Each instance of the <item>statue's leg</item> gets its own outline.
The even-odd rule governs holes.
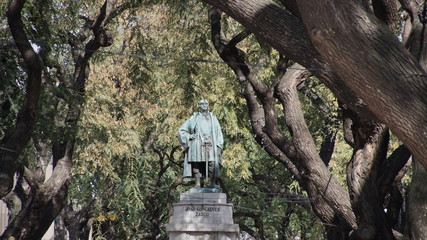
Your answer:
[[[215,171],[215,162],[213,161],[209,161],[209,172],[210,184],[210,188],[218,188],[217,181],[217,177]]]
[[[200,171],[199,175],[200,173],[200,186],[203,187],[204,187],[205,183],[205,177],[204,176]]]
[[[201,188],[201,176],[202,176],[199,170],[200,169],[195,168],[193,169],[195,180],[195,187],[197,188]]]

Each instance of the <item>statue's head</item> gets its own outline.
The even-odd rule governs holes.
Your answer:
[[[209,107],[209,103],[208,100],[203,99],[199,101],[199,108],[201,112],[203,112],[207,111]]]

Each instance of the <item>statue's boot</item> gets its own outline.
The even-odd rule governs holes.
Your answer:
[[[216,188],[216,189],[220,188],[218,184],[217,183],[217,177],[213,176],[215,175],[213,173],[210,177],[210,184],[209,188]]]

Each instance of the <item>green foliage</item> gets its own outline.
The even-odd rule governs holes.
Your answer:
[[[0,18],[0,96],[0,118],[1,122],[0,127],[0,137],[2,137],[9,132],[14,125],[17,114],[22,100],[22,96],[24,89],[26,75],[24,71],[20,66],[22,65],[22,60],[18,57],[20,56],[18,51],[15,47],[14,42],[10,34],[7,24],[6,18]],[[0,12],[6,12],[6,4],[2,3],[0,6]]]
[[[282,164],[278,163],[266,156],[262,157],[259,155],[255,162],[251,163],[251,175],[248,177],[242,177],[236,181],[228,181],[227,185],[230,189],[229,196],[235,207],[235,214],[239,223],[254,229],[262,228],[265,239],[286,239],[304,235],[311,239],[323,239],[318,235],[323,229],[323,225],[306,209],[310,209],[309,200],[298,187],[293,187],[295,183],[289,173]]]
[[[336,145],[334,151],[334,153],[328,167],[333,174],[339,181],[343,187],[347,188],[346,170],[348,162],[351,157],[353,153],[353,149],[345,142],[342,132],[338,132],[336,141]]]
[[[210,42],[210,31],[207,16],[207,6],[197,1],[152,1],[124,12],[114,19],[108,30],[114,37],[114,44],[106,50],[93,55],[84,97],[69,88],[73,79],[76,55],[89,40],[86,33],[91,31],[92,21],[103,1],[52,1],[31,0],[26,2],[24,20],[28,36],[45,64],[39,112],[32,140],[18,160],[35,169],[38,156],[34,148],[38,140],[46,144],[64,141],[57,136],[74,137],[77,133],[69,200],[75,210],[87,208],[94,223],[95,239],[167,239],[164,226],[168,219],[168,198],[187,190],[190,186],[178,186],[176,192],[169,192],[173,182],[182,175],[182,148],[178,147],[177,129],[197,108],[198,99],[208,99],[211,104],[210,109],[218,116],[225,138],[224,160],[221,175],[230,201],[234,204],[238,223],[255,231],[262,231],[266,239],[301,237],[305,239],[323,239],[324,227],[311,211],[309,198],[283,165],[272,159],[254,140],[245,102],[241,95],[242,87],[234,80],[235,76],[217,55]],[[314,77],[305,82],[300,96],[306,121],[319,149],[326,134],[337,130],[336,147],[328,167],[345,188],[345,169],[354,149],[346,144],[337,125],[337,104],[332,94]],[[0,137],[4,137],[12,128],[22,101],[26,79],[24,66],[8,30],[5,17],[0,19]],[[277,76],[276,64],[279,57],[278,53],[251,35],[238,45],[248,56],[247,60],[258,72],[258,80],[270,87]],[[69,98],[85,102],[78,128],[71,128],[66,122]],[[230,17],[223,17],[224,39],[230,39],[245,29]],[[289,137],[282,107],[277,104],[279,127]],[[139,5],[141,1],[119,1],[119,4]],[[7,3],[0,3],[0,10],[4,14]],[[392,150],[398,147],[397,141],[393,136]],[[409,175],[404,180],[406,185],[411,179]],[[321,108],[313,98],[322,101]]]
[[[114,43],[107,51],[98,53],[92,58],[84,98],[68,88],[73,76],[74,64],[73,51],[84,46],[69,47],[66,41],[81,37],[87,42],[84,33],[91,29],[87,17],[93,18],[97,12],[95,1],[48,1],[38,5],[42,1],[29,1],[26,6],[29,13],[26,19],[31,40],[40,48],[40,54],[46,63],[39,117],[35,127],[35,137],[47,143],[62,140],[54,138],[59,132],[66,131],[68,136],[74,136],[76,129],[70,129],[64,122],[68,108],[67,99],[78,98],[85,103],[79,123],[75,149],[69,199],[76,210],[89,207],[94,226],[96,239],[108,239],[111,232],[105,231],[105,224],[114,226],[116,239],[142,239],[152,233],[166,240],[164,225],[168,220],[167,202],[170,185],[182,174],[182,149],[178,148],[177,129],[197,108],[198,99],[208,99],[211,104],[210,109],[218,116],[225,138],[224,162],[221,174],[230,199],[235,205],[241,223],[255,230],[259,227],[248,213],[256,213],[264,226],[266,239],[274,239],[278,234],[288,238],[305,235],[308,239],[319,239],[323,226],[314,220],[304,193],[283,165],[270,158],[254,140],[249,121],[246,104],[240,94],[242,90],[229,68],[221,62],[210,42],[210,31],[207,22],[207,7],[196,1],[184,2],[148,3],[140,8],[124,12],[114,20],[110,30],[114,32]],[[0,43],[1,56],[0,75],[0,103],[11,101],[10,113],[1,122],[1,136],[13,124],[22,95],[25,77],[7,31],[0,30],[1,38],[8,40]],[[278,53],[261,44],[252,35],[238,46],[248,52],[250,62],[255,63],[261,60],[260,79],[263,83],[271,84],[276,75],[275,69]],[[308,99],[302,98],[310,128],[320,144],[324,117]],[[309,87],[328,102],[330,110],[336,108],[331,95],[313,79]],[[230,37],[244,29],[232,19],[224,18],[226,37]],[[342,176],[348,152],[346,148],[344,153],[333,156],[336,161],[332,167]],[[34,149],[27,148],[26,162],[36,158]],[[186,190],[190,187],[179,186],[175,195]],[[285,129],[283,114],[279,112],[281,127]]]
[[[81,119],[78,143],[76,150],[74,174],[80,177],[91,176],[90,184],[82,184],[78,181],[74,182],[73,188],[80,188],[85,192],[95,192],[99,203],[93,216],[104,216],[113,212],[118,218],[114,224],[125,238],[147,234],[153,226],[149,219],[156,218],[161,220],[163,224],[167,221],[166,202],[167,190],[172,183],[181,173],[179,150],[167,160],[160,157],[153,149],[165,154],[178,146],[177,129],[197,108],[198,99],[205,98],[211,102],[211,110],[219,117],[226,140],[223,177],[226,182],[233,182],[251,176],[248,169],[262,150],[257,147],[249,130],[245,102],[238,96],[239,88],[234,81],[228,80],[234,77],[224,64],[212,64],[187,61],[175,61],[171,59],[204,59],[217,60],[208,44],[207,27],[203,22],[207,16],[195,15],[187,16],[181,21],[176,21],[177,16],[173,9],[163,5],[140,10],[139,15],[144,17],[133,22],[134,26],[126,29],[127,19],[136,19],[126,15],[118,24],[123,24],[121,35],[117,36],[111,52],[123,51],[121,55],[103,55],[104,59],[97,59],[91,70],[97,74],[91,74],[86,90],[85,112]],[[173,164],[159,179],[160,165]],[[153,133],[156,139],[148,150],[143,150],[150,140]],[[71,198],[78,201],[79,195],[70,194]],[[149,201],[153,198],[159,201],[154,205]],[[84,201],[80,204],[88,204]]]

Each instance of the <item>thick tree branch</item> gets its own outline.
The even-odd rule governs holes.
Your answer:
[[[23,175],[26,181],[30,187],[33,192],[37,192],[39,189],[39,184],[38,179],[26,166],[25,168],[24,166]]]
[[[220,22],[221,16],[221,11],[215,8],[211,8],[209,12],[209,16],[211,23],[211,27],[212,41],[219,55],[237,75],[240,81],[247,82],[245,88],[244,95],[248,105],[252,128],[255,134],[255,140],[271,155],[277,160],[285,164],[285,165],[295,176],[298,179],[300,175],[293,164],[279,148],[273,144],[268,136],[264,133],[263,129],[265,125],[265,115],[263,107],[257,102],[254,85],[264,89],[260,91],[266,91],[266,87],[257,84],[257,81],[253,80],[248,83],[249,79],[250,69],[246,64],[244,60],[245,53],[239,49],[236,48],[235,44],[225,44],[226,40],[221,39],[221,26]],[[235,50],[228,50],[228,48],[232,48]],[[239,63],[238,65],[231,63]],[[235,60],[239,59],[238,62]]]
[[[301,14],[299,12],[298,7],[296,1],[297,0],[280,0],[280,1],[287,10],[293,15],[299,19],[301,19]]]
[[[262,106],[257,102],[255,93],[254,92],[252,86],[248,83],[244,93],[244,96],[246,100],[248,105],[250,118],[252,129],[255,135],[255,139],[262,148],[268,153],[278,161],[284,164],[287,168],[295,177],[301,183],[301,176],[298,170],[289,158],[275,145],[267,134],[263,130],[265,123],[264,112]]]
[[[303,67],[297,63],[294,63],[286,73],[288,78],[302,79],[300,84],[299,84],[297,89],[307,97],[318,109],[323,115],[325,119],[324,127],[323,127],[322,131],[324,135],[319,154],[325,165],[329,165],[328,164],[332,156],[335,143],[335,139],[337,131],[336,128],[338,121],[330,111],[322,99],[311,89],[306,86],[305,82],[312,74],[307,70]],[[277,92],[280,92],[280,88],[284,87],[282,81],[281,85],[278,85],[276,89],[276,98],[278,96]]]
[[[372,0],[372,5],[374,12],[378,19],[379,19],[389,26],[392,31],[395,31],[398,21],[399,16],[398,15],[398,11],[397,2],[394,0]]]
[[[223,39],[221,39],[221,25],[220,21],[221,17],[221,11],[216,8],[211,8],[209,11],[209,18],[211,22],[211,38],[214,45],[219,55],[235,73],[239,80],[240,81],[245,81],[246,77],[249,73],[249,67],[245,63],[244,54],[241,50],[236,47],[237,41],[242,41],[247,35],[242,33],[240,37],[236,37],[234,42],[231,44],[225,44]]]
[[[31,136],[35,119],[37,114],[37,110],[40,94],[42,67],[38,54],[34,51],[28,39],[24,30],[24,25],[21,18],[21,13],[25,0],[16,0],[11,1],[7,12],[8,25],[16,45],[26,65],[27,77],[26,87],[24,101],[18,115],[14,131],[6,136],[1,140],[0,157],[0,198],[6,195],[11,191],[13,184],[13,176],[19,166],[16,161],[20,153],[28,142]]]
[[[92,27],[93,34],[93,38],[85,45],[85,49],[84,54],[79,56],[77,61],[75,65],[74,80],[74,84],[73,88],[80,93],[84,92],[84,87],[87,76],[86,69],[88,65],[90,57],[101,47],[106,47],[112,45],[112,39],[109,35],[106,29],[109,22],[108,18],[111,14],[117,1],[118,0],[106,0],[100,10],[100,12]]]
[[[392,185],[399,173],[404,167],[407,163],[410,158],[411,154],[407,148],[403,145],[402,145],[394,151],[387,159],[384,163],[381,170],[381,174],[378,182],[378,188],[380,192],[380,197],[381,195],[383,199],[387,193],[390,192]]]
[[[355,145],[352,159],[347,168],[347,174],[349,189],[353,207],[358,221],[357,235],[362,239],[372,239],[378,236],[385,239],[393,239],[391,228],[386,222],[381,197],[378,192],[377,184],[380,166],[386,157],[387,148],[389,140],[388,130],[384,125],[359,119],[353,119],[356,125],[353,128],[355,139]]]
[[[346,220],[349,227],[356,228],[356,220],[351,208],[350,201],[347,194],[330,172],[316,151],[316,147],[310,132],[305,122],[301,104],[298,96],[297,85],[303,80],[296,78],[287,78],[285,73],[283,82],[278,86],[279,98],[283,105],[286,116],[286,122],[293,137],[293,142],[301,167],[306,174],[310,176],[310,181],[316,182],[315,186],[317,191],[336,212],[341,218]]]
[[[408,52],[390,29],[363,7],[359,1],[328,1],[324,0],[318,1],[297,0],[305,26],[313,43],[324,59],[355,93],[362,98],[379,120],[387,125],[423,164],[427,169],[427,140],[427,99],[426,95],[427,89],[426,73],[415,58]],[[316,12],[315,17],[311,12]]]
[[[239,80],[247,83],[244,95],[247,101],[256,141],[271,155],[276,159],[283,162],[296,177],[299,182],[309,194],[311,196],[315,196],[322,195],[322,197],[316,197],[312,204],[314,208],[321,220],[330,223],[335,223],[336,220],[334,211],[330,205],[339,208],[341,219],[345,219],[344,224],[348,227],[355,227],[355,219],[350,207],[350,202],[345,194],[326,168],[327,177],[322,179],[319,173],[313,182],[310,174],[316,172],[316,166],[312,168],[306,163],[306,159],[300,158],[295,151],[294,147],[283,135],[277,127],[277,117],[275,113],[275,100],[273,97],[275,87],[281,84],[279,80],[270,88],[256,80],[250,70],[244,61],[245,53],[233,46],[236,50],[230,51],[226,51],[228,47],[220,37],[221,26],[220,25],[220,12],[210,10],[210,14],[212,34],[212,41],[222,59],[228,63],[233,60],[237,59],[241,59],[240,64],[229,64],[236,74]],[[236,68],[242,66],[248,71],[242,71]],[[324,166],[319,168],[324,170],[325,166],[321,160],[319,161]],[[318,182],[323,183],[319,189],[317,186]],[[340,202],[336,203],[337,195]],[[331,191],[328,187],[331,182]]]
[[[267,43],[274,48],[287,57],[299,63],[311,71],[341,100],[347,105],[354,110],[368,118],[373,116],[366,106],[322,60],[322,58],[314,48],[304,27],[300,20],[270,0],[205,0],[205,2],[217,7],[238,21],[250,31],[255,34],[257,38]]]
[[[342,119],[344,139],[348,145],[349,144],[352,147],[354,147],[353,124],[354,125],[353,119],[355,119],[357,118],[357,114],[343,105],[339,102],[339,105],[341,109],[342,113]]]
[[[72,157],[73,152],[74,148],[74,142],[67,142],[69,143],[62,147],[66,149],[57,150],[53,157],[53,165],[54,169],[51,176],[44,184],[44,192],[47,196],[46,201],[49,200],[49,196],[52,197],[62,189],[65,184],[71,179]]]

